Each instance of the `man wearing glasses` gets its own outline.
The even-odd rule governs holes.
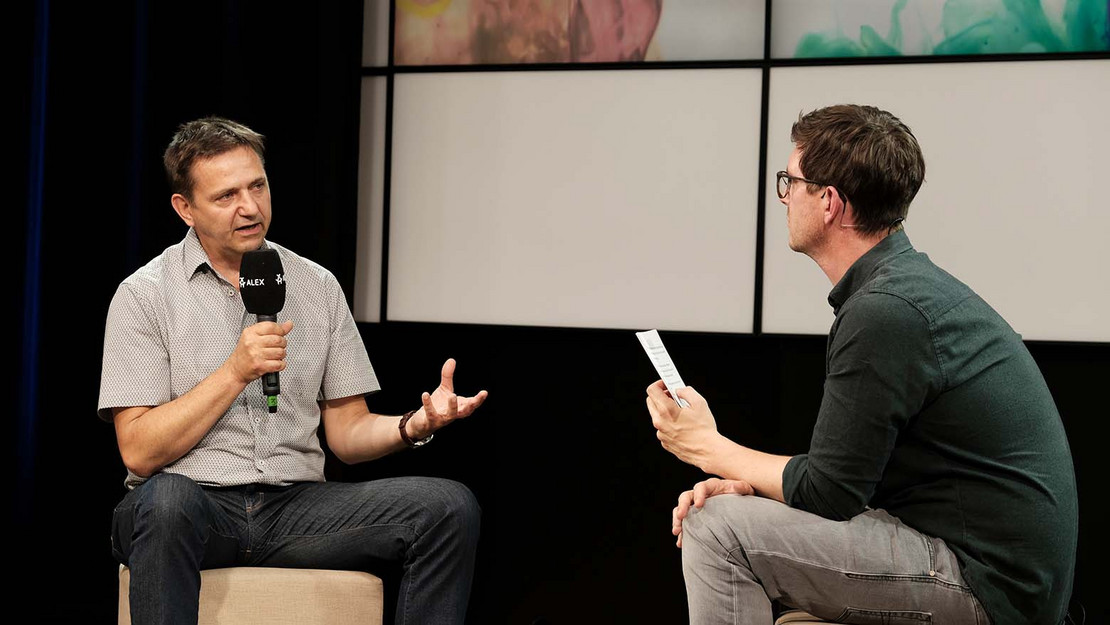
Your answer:
[[[680,495],[671,527],[680,545],[692,623],[771,623],[773,600],[834,621],[853,623],[1060,623],[1066,614],[1075,564],[1078,510],[1073,466],[1063,426],[1045,381],[1018,334],[976,294],[913,248],[901,224],[924,178],[924,160],[915,136],[896,116],[872,107],[840,104],[802,115],[790,131],[795,146],[785,170],[777,173],[777,193],[787,210],[790,248],[814,259],[834,286],[828,298],[836,316],[829,334],[824,394],[808,453],[792,457],[765,454],[720,436],[706,400],[690,387],[677,391],[691,406],[681,409],[659,381],[648,388],[647,405],[664,449],[715,476]]]

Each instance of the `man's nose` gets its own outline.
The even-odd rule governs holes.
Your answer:
[[[238,210],[239,214],[246,216],[250,216],[259,212],[259,206],[255,197],[252,194],[248,193],[242,196],[239,205]]]

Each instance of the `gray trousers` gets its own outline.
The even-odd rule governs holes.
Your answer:
[[[882,510],[869,510],[845,522],[835,522],[759,496],[721,495],[709,498],[702,510],[692,508],[683,523],[682,559],[691,623],[772,624],[772,600],[806,611],[823,619],[842,623],[922,624],[927,623],[987,625],[989,620],[961,574],[957,559],[942,540],[919,533]]]

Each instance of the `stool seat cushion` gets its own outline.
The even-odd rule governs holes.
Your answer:
[[[202,571],[198,625],[349,625],[382,622],[383,588],[380,578],[364,572],[328,570],[255,567],[235,567]],[[130,570],[121,566],[119,590],[119,625],[130,625],[129,592]]]
[[[775,625],[812,625],[830,623],[830,621],[826,621],[818,618],[806,612],[799,610],[790,610],[781,614],[775,622]]]

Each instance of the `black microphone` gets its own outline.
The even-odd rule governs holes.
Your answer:
[[[286,284],[283,267],[277,251],[273,249],[261,249],[246,252],[242,259],[240,270],[240,291],[246,310],[250,313],[256,314],[258,322],[269,321],[276,322],[276,314],[282,310],[286,295]],[[262,377],[264,395],[270,413],[276,413],[280,393],[279,376],[277,372],[270,372]]]

